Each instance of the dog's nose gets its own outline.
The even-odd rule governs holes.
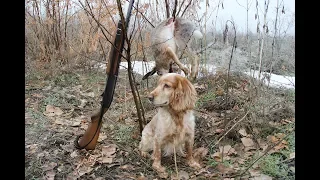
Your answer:
[[[152,101],[153,103],[154,97],[153,95],[152,95],[148,95],[148,97],[147,97],[151,103]]]

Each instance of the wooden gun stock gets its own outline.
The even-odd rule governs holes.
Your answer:
[[[80,147],[78,147],[79,150],[82,147],[85,147],[86,150],[91,150],[95,149],[99,135],[102,124],[101,122],[99,126],[99,118],[101,114],[101,111],[96,111],[91,117],[91,121],[89,124],[87,129],[83,135],[77,137],[75,141],[76,141],[75,144]],[[107,109],[104,109],[103,112],[102,116],[106,113]]]

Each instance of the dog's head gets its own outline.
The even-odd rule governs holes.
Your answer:
[[[168,106],[177,112],[193,109],[195,106],[196,98],[197,94],[195,89],[194,87],[188,79],[178,74],[174,73],[168,73],[162,76],[161,76],[159,80],[158,85],[148,96],[149,100],[156,106],[162,107],[164,106]]]

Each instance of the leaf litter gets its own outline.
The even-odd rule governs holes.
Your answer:
[[[127,148],[131,146],[136,148],[139,137],[133,142],[127,143],[125,147],[118,146],[117,142],[111,141],[118,128],[113,128],[111,132],[108,132],[110,126],[105,123],[99,137],[96,149],[92,151],[76,150],[73,146],[73,142],[75,135],[83,133],[86,129],[90,120],[88,114],[92,111],[83,109],[88,107],[93,100],[91,98],[97,98],[94,92],[82,91],[82,85],[71,87],[62,89],[50,86],[47,86],[44,93],[33,94],[30,98],[43,99],[53,89],[62,94],[65,93],[64,98],[78,98],[79,104],[75,106],[72,104],[71,108],[62,108],[62,106],[46,105],[43,114],[50,120],[52,124],[51,128],[45,131],[55,132],[57,133],[47,137],[49,139],[58,136],[65,140],[65,143],[48,149],[45,145],[38,143],[30,143],[26,146],[28,153],[36,155],[36,159],[47,162],[42,166],[43,174],[43,178],[50,179],[85,179],[89,178],[98,179],[103,179],[107,178],[106,171],[112,171],[112,177],[118,177],[123,180],[125,176],[133,179],[158,179],[151,166],[152,161],[143,159],[137,154]],[[203,177],[211,179],[221,175],[232,174],[243,169],[239,165],[243,166],[251,159],[256,152],[266,150],[268,146],[279,142],[279,141],[285,134],[275,134],[263,139],[257,139],[257,145],[245,128],[241,128],[236,131],[239,137],[239,141],[235,144],[225,143],[221,145],[223,141],[213,151],[204,143],[200,143],[199,139],[195,140],[194,158],[201,163],[202,169],[195,171],[185,166],[184,159],[178,158],[178,162],[179,174],[185,179],[197,179]],[[202,136],[208,141],[210,137],[214,137],[228,130],[224,128],[220,113],[212,112],[202,114],[206,127],[202,129],[196,128],[197,131],[201,130],[203,134],[209,134],[212,136]],[[256,164],[249,172],[251,176],[248,176],[249,179],[262,179],[271,177],[261,173]],[[278,151],[288,148],[288,142],[284,140],[274,149]],[[285,125],[294,123],[294,119],[287,118],[274,126]],[[207,163],[210,158],[214,159],[219,164],[213,169]],[[120,113],[125,117],[135,121],[136,117],[132,118],[130,113]],[[207,87],[202,84],[196,88],[203,93]],[[235,111],[242,109],[239,105],[234,105],[232,110]],[[173,160],[168,163],[164,162],[164,166],[168,167],[173,165]],[[32,125],[33,118],[26,118],[26,122]],[[252,132],[258,135],[260,130],[254,127]],[[107,113],[104,117],[109,118],[114,116]],[[291,152],[290,159],[294,159],[295,155]],[[152,114],[146,114],[146,117],[152,117]],[[232,165],[226,165],[225,162],[231,162]],[[128,172],[122,175],[121,172]],[[217,89],[218,94],[221,89]],[[211,131],[207,131],[209,126]],[[112,108],[108,111],[114,111]],[[99,172],[105,172],[100,175]],[[66,134],[67,132],[72,134]]]

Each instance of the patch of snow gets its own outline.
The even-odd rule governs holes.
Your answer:
[[[295,77],[287,76],[280,75],[274,74],[271,73],[270,79],[270,83],[269,85],[273,87],[279,88],[286,87],[284,88],[294,89],[295,87]],[[268,83],[267,79],[269,75],[269,73],[261,73],[260,79],[265,79],[263,82],[267,85]],[[257,79],[258,79],[259,72],[257,71],[254,72],[254,74],[252,70],[252,72],[246,72],[244,73]]]
[[[269,84],[271,87],[282,88],[282,87],[287,88],[294,89],[295,87],[295,77],[272,74],[271,73],[270,80],[270,84]],[[148,72],[151,71],[155,64],[155,62],[153,61],[147,62],[137,61],[133,61],[132,64],[133,70],[134,72],[139,74],[144,75]],[[211,64],[206,64],[208,65],[200,65],[199,67],[199,71],[200,71],[201,68],[206,68],[211,74],[215,74],[217,69],[217,67]],[[264,79],[263,81],[267,86],[268,84],[268,80],[269,73],[261,73],[261,75],[260,79]],[[248,71],[244,72],[244,73],[257,79],[258,79],[258,71],[255,71],[253,75],[253,71]],[[120,69],[127,69],[128,65],[127,62],[121,62],[120,65]],[[95,66],[104,69],[106,69],[106,64],[102,63]],[[203,75],[204,74],[199,73],[197,77],[202,77]],[[185,76],[185,74],[181,70],[181,75]]]

